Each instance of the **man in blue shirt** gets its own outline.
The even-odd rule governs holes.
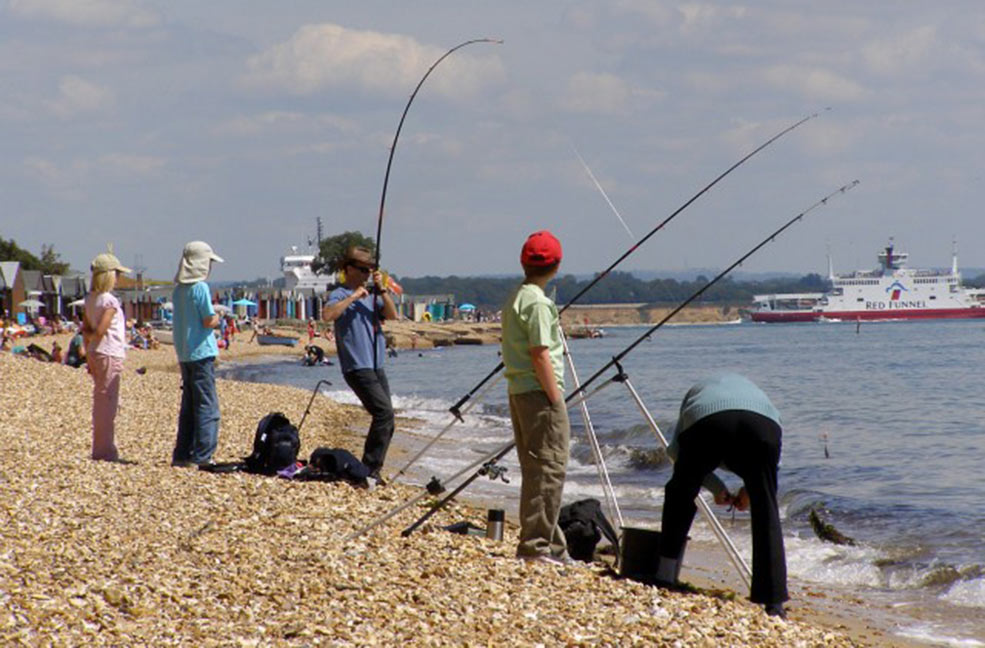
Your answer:
[[[657,579],[659,583],[672,584],[676,582],[687,534],[696,511],[694,500],[703,485],[714,493],[716,505],[731,504],[741,511],[751,507],[753,558],[750,601],[764,605],[768,615],[785,617],[784,603],[788,598],[785,555],[777,501],[777,471],[781,450],[780,414],[761,389],[745,377],[734,373],[721,373],[702,380],[692,386],[683,399],[668,454],[675,461],[673,473],[665,488]],[[720,465],[742,478],[744,485],[735,495],[730,494],[725,485],[713,472]]]
[[[329,301],[322,314],[324,320],[333,322],[337,352],[344,378],[372,418],[364,447],[362,462],[369,468],[371,475],[377,482],[381,481],[380,473],[395,426],[389,386],[383,367],[385,355],[385,342],[382,330],[376,332],[374,327],[382,324],[383,319],[396,319],[397,311],[388,289],[382,288],[382,295],[373,296],[365,285],[371,274],[375,287],[383,287],[382,277],[369,250],[354,246],[347,250],[342,265],[344,282],[330,294]]]
[[[220,320],[211,303],[211,292],[206,280],[214,262],[224,262],[206,242],[194,241],[185,245],[175,280],[176,284],[173,293],[173,342],[181,370],[182,392],[176,443],[172,455],[172,466],[185,467],[210,463],[217,445],[220,414],[214,375],[214,362],[218,352],[214,331]]]

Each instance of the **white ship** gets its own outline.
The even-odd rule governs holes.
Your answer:
[[[312,265],[316,257],[312,254],[299,254],[296,246],[292,246],[291,253],[280,258],[281,269],[284,274],[286,288],[294,290],[312,289],[317,294],[325,292],[335,285],[336,281],[334,273],[322,275],[316,274],[312,269]]]
[[[833,287],[826,293],[755,295],[750,317],[755,322],[795,322],[829,320],[847,321],[923,319],[960,319],[985,317],[985,290],[963,287],[958,269],[957,254],[953,253],[950,271],[906,269],[907,253],[895,251],[891,238],[890,243],[878,256],[880,267],[872,270],[840,274],[833,273],[829,257],[829,280]]]

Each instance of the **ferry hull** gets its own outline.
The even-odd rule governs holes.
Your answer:
[[[940,319],[962,319],[985,318],[985,308],[976,307],[965,309],[921,309],[862,311],[832,311],[828,312],[814,311],[751,312],[750,319],[754,322],[778,323],[785,322],[813,322],[822,319],[848,321],[909,320]]]

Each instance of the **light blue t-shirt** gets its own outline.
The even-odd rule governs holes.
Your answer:
[[[334,322],[334,330],[338,355],[342,374],[361,369],[374,369],[373,345],[374,333],[373,295],[368,295],[351,304]],[[330,293],[328,304],[335,304],[348,298],[355,291],[340,285]],[[384,364],[385,348],[384,334],[381,330],[376,337],[377,349],[375,368],[382,369]],[[382,306],[381,300],[376,303]]]
[[[202,320],[215,315],[208,284],[202,281],[192,284],[178,284],[174,289],[172,297],[173,307],[173,342],[179,362],[192,362],[219,355],[213,329],[204,327]]]
[[[781,424],[780,414],[763,391],[746,377],[735,373],[725,372],[713,375],[698,382],[689,389],[681,404],[679,417],[672,433],[672,440],[666,452],[672,460],[676,460],[679,450],[679,436],[693,425],[702,419],[722,411],[739,410],[754,412]],[[704,479],[703,485],[716,494],[724,491],[727,487],[713,472]]]

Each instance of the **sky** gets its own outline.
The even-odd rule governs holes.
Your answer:
[[[109,242],[123,263],[143,267],[151,278],[171,279],[184,242],[205,239],[227,260],[212,275],[222,281],[280,276],[279,258],[295,245],[304,252],[320,217],[326,236],[353,229],[374,236],[387,158],[405,102],[430,65],[449,49],[474,37],[502,39],[502,44],[477,43],[458,50],[433,70],[406,116],[390,173],[381,241],[382,266],[399,276],[519,273],[519,249],[528,233],[549,228],[564,244],[563,272],[582,274],[604,269],[712,179],[781,129],[811,114],[819,114],[742,165],[631,255],[620,270],[723,268],[820,197],[857,178],[859,186],[812,213],[744,264],[743,271],[826,272],[829,251],[836,271],[871,267],[890,236],[916,267],[948,267],[955,239],[962,267],[985,267],[985,170],[985,2],[970,1],[674,2],[651,0],[345,2],[324,0],[0,0],[0,235],[36,253],[47,243],[81,271]],[[579,153],[626,225],[590,178]]]

